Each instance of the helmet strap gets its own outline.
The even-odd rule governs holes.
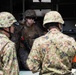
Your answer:
[[[10,36],[9,38],[11,39],[13,33],[10,32],[11,28],[12,27],[9,27],[9,31],[8,31],[3,28],[2,30],[8,33]]]

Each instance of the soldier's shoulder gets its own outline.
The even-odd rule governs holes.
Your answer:
[[[10,46],[8,47],[14,46],[14,43],[10,40],[9,39],[6,35],[0,34],[0,51],[6,46]]]
[[[48,36],[45,35],[43,35],[35,39],[35,42],[41,43],[41,44],[47,41],[46,38]]]

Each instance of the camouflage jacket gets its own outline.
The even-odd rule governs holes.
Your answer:
[[[22,31],[22,35],[29,45],[31,47],[33,43],[34,39],[35,39],[43,34],[43,31],[35,24],[30,27],[28,27],[25,23],[24,28]]]
[[[17,60],[15,47],[13,42],[9,40],[7,36],[1,33],[0,34],[0,75],[19,75],[19,69]]]
[[[41,75],[63,75],[67,74],[65,75],[71,75],[69,74],[71,71],[72,65],[71,67],[72,60],[75,54],[76,50],[76,43],[74,39],[73,38],[66,35],[57,30],[53,31],[52,33],[51,29],[48,33],[43,36],[40,37],[35,40],[32,47],[31,51],[26,62],[29,68],[32,72],[38,72],[39,70],[40,74]]]

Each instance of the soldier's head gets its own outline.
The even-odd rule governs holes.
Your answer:
[[[61,25],[64,24],[64,21],[62,17],[59,12],[55,11],[51,11],[45,14],[43,22],[43,26],[48,29],[49,27],[54,26],[59,27],[57,28],[61,29]]]
[[[5,32],[3,33],[7,33],[6,34],[9,38],[11,34],[14,33],[14,25],[13,27],[14,23],[18,22],[17,21],[13,15],[11,13],[7,12],[1,12],[0,15],[0,31]]]
[[[23,15],[23,17],[25,21],[26,22],[30,23],[27,25],[32,25],[34,22],[35,24],[36,14],[34,10],[26,10]]]
[[[24,15],[24,18],[36,18],[36,14],[34,10],[26,10],[23,15]]]

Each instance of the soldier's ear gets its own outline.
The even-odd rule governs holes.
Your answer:
[[[62,30],[62,26],[59,22],[58,25],[60,29],[61,30]]]
[[[2,28],[7,31],[10,29],[6,27],[7,28]]]

